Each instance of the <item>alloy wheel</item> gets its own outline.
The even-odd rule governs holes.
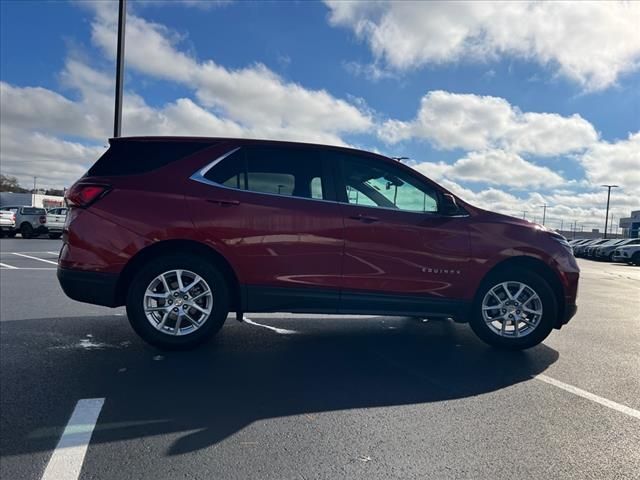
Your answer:
[[[144,294],[143,301],[143,307],[146,318],[155,329],[165,334],[176,336],[188,335],[201,328],[211,315],[213,308],[213,291],[204,279],[192,271],[180,269],[167,271],[155,277],[149,284]]]
[[[533,332],[540,323],[543,315],[543,307],[541,298],[534,289],[524,283],[516,281],[506,281],[493,286],[485,295],[482,302],[482,316],[489,329],[494,333],[502,337],[513,338],[523,337]]]

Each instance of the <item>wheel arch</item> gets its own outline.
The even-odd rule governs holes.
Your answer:
[[[555,296],[557,309],[556,324],[556,328],[559,328],[565,313],[564,289],[558,276],[548,264],[537,258],[523,255],[508,258],[494,265],[485,275],[482,279],[475,298],[474,299],[474,305],[478,300],[478,295],[487,282],[491,281],[492,277],[506,270],[517,269],[523,269],[531,271],[539,275],[547,281]]]
[[[228,284],[230,292],[230,306],[233,310],[242,307],[242,296],[240,283],[235,271],[227,259],[219,252],[210,246],[198,241],[182,239],[172,239],[154,243],[144,248],[129,260],[119,276],[116,291],[117,305],[124,305],[126,301],[126,294],[137,270],[146,263],[156,258],[178,252],[187,252],[205,258],[219,269],[223,274]]]

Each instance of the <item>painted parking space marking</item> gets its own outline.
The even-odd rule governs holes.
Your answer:
[[[540,374],[533,377],[536,379],[564,390],[612,409],[638,419],[640,419],[640,411],[632,408],[599,396],[569,384],[560,381],[542,374]]]
[[[245,316],[244,315],[243,320],[244,322],[249,324],[255,326],[271,330],[279,334],[287,335],[300,333],[299,332],[292,330],[284,329],[258,323],[253,321]]]
[[[29,255],[27,255],[22,253],[12,252],[12,254],[18,256],[26,258],[43,262],[51,264],[57,265],[57,262]],[[48,252],[44,252],[42,253],[46,253]]]
[[[74,410],[51,457],[42,477],[42,480],[78,480],[89,443],[102,408],[104,404],[105,398],[94,398],[92,399],[82,399],[78,401]]]
[[[0,267],[2,267],[4,269],[18,269],[18,267],[17,267],[2,263],[0,263]]]

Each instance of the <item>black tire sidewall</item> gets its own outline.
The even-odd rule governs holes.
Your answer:
[[[128,319],[133,329],[148,343],[162,349],[171,350],[191,349],[213,337],[223,325],[229,313],[229,289],[225,278],[214,265],[195,256],[187,255],[172,255],[154,260],[141,269],[135,276],[128,291],[126,307]],[[183,336],[173,336],[160,332],[151,325],[146,317],[143,307],[143,297],[149,283],[159,274],[173,269],[180,269],[189,270],[199,275],[206,281],[213,292],[213,311],[204,325],[194,332]]]
[[[27,239],[32,237],[34,233],[34,230],[32,226],[28,224],[23,224],[20,228],[21,237]]]
[[[557,302],[553,291],[546,280],[541,276],[531,271],[511,269],[506,269],[490,275],[482,284],[474,300],[471,314],[470,325],[476,335],[482,340],[492,346],[505,349],[518,350],[529,348],[539,344],[550,334],[557,320]],[[483,318],[481,309],[484,296],[494,285],[507,281],[522,282],[532,288],[539,296],[543,305],[543,316],[539,324],[534,331],[523,337],[509,338],[499,336],[488,327]]]

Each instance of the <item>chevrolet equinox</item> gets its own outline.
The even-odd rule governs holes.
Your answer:
[[[58,278],[65,293],[74,300],[112,307],[125,305],[132,328],[148,343],[167,349],[191,348],[217,334],[231,310],[240,321],[244,312],[288,312],[450,317],[469,324],[480,339],[499,348],[522,349],[536,345],[575,315],[579,269],[565,238],[541,226],[474,207],[404,164],[376,154],[346,148],[295,143],[238,139],[141,137],[111,139],[109,149],[66,194],[68,209],[58,267]]]

